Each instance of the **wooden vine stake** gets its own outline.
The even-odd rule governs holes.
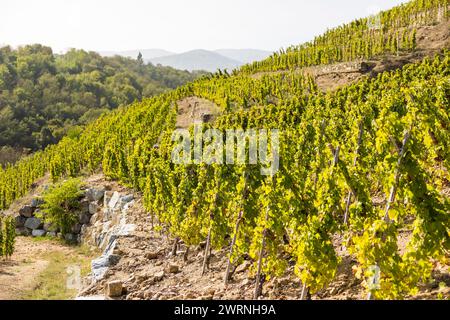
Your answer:
[[[244,213],[244,212],[243,208],[239,213],[236,221],[234,234],[230,247],[229,256],[226,270],[224,279],[224,283],[225,287],[227,286],[229,281],[231,278],[232,263],[231,261],[235,244],[236,244],[237,237],[241,221],[242,221]],[[244,187],[242,193],[242,200],[244,199],[247,185],[247,182],[248,176],[246,172],[244,172],[245,179],[244,182]]]
[[[330,144],[329,146],[331,147],[329,148],[333,150],[333,160],[330,175],[332,175],[335,167],[337,166],[339,160],[340,146],[338,146],[334,149]],[[310,297],[309,290],[306,282],[303,282],[302,287],[301,295],[300,296],[300,300],[304,300]]]
[[[404,155],[406,151],[406,145],[411,136],[411,132],[412,128],[405,133],[399,153],[397,161],[397,164],[395,173],[394,182],[391,188],[389,198],[386,204],[385,213],[383,220],[388,223],[390,222],[389,213],[390,208],[395,199],[401,173],[401,166]],[[367,297],[367,301],[372,299],[372,290],[370,290]],[[379,268],[377,264],[374,268]]]
[[[363,124],[362,120],[359,126],[359,132],[358,136],[357,147],[355,152],[355,156],[353,160],[353,167],[355,167],[356,166],[360,150],[360,147],[362,143],[363,129]],[[352,190],[350,190],[347,195],[345,211],[344,216],[344,224],[346,225],[348,224],[348,220],[349,210],[351,203],[351,197],[355,194],[353,194]]]
[[[211,211],[210,216],[210,224],[209,228],[205,247],[203,263],[202,270],[202,276],[206,273],[206,269],[209,268],[209,264],[211,253],[211,238],[212,226],[214,218],[214,215]],[[220,194],[216,193],[214,201],[214,206],[216,205],[218,201],[219,195]]]
[[[262,290],[261,275],[262,264],[262,260],[264,252],[265,242],[266,241],[267,229],[265,228],[262,235],[263,236],[261,245],[259,253],[258,263],[257,270],[255,285],[254,295],[254,299],[258,299],[258,298],[261,294]],[[267,206],[265,216],[265,223],[267,223],[269,216],[269,210],[270,210],[269,206]]]
[[[227,286],[229,281],[231,277],[230,273],[232,264],[231,262],[231,258],[233,253],[233,249],[237,239],[237,235],[239,230],[239,226],[241,221],[243,217],[243,210],[241,210],[236,221],[235,230],[233,238],[230,246],[229,257],[227,265],[225,274],[224,283],[225,287]]]
[[[207,265],[209,264],[210,250],[211,231],[212,227],[210,222],[210,225],[207,238],[207,239],[205,247],[203,263],[202,270],[202,276],[206,273]]]

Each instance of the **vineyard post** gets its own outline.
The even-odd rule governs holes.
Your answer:
[[[394,183],[391,188],[390,195],[388,201],[386,205],[384,220],[389,223],[389,214],[390,207],[392,203],[395,199],[397,189],[401,172],[400,168],[402,160],[406,150],[406,145],[410,137],[410,135],[411,129],[410,128],[405,134],[399,154],[397,162],[397,164]]]
[[[209,219],[210,224],[209,227],[208,234],[205,247],[203,263],[202,270],[202,277],[206,272],[207,266],[209,269],[209,262],[211,254],[211,238],[212,226],[214,218],[214,216],[213,212],[210,212]],[[214,201],[214,206],[216,205],[218,201],[219,195],[220,194],[216,193]]]
[[[210,253],[210,249],[211,231],[211,225],[210,225],[209,229],[206,243],[204,252],[204,256],[202,268],[202,275],[203,277],[206,272],[206,268],[208,263]]]
[[[243,210],[241,210],[236,221],[235,230],[233,238],[230,246],[229,257],[227,265],[225,275],[224,282],[225,288],[228,284],[229,279],[230,281],[230,274],[232,262],[231,264],[231,258],[233,253],[233,249],[237,239],[237,235],[239,230],[239,226],[243,216]]]
[[[355,167],[357,163],[358,156],[360,151],[360,147],[362,143],[363,129],[363,121],[361,121],[359,125],[359,132],[358,136],[357,147],[355,152],[355,156],[353,160],[353,167]],[[351,198],[353,194],[352,190],[349,190],[348,195],[347,194],[346,206],[344,216],[344,225],[348,225],[348,217],[349,209],[351,202]]]
[[[332,175],[335,167],[337,166],[339,159],[340,147],[339,145],[334,149],[330,144],[329,146],[332,151],[333,149],[333,160],[330,175]],[[301,293],[300,300],[304,300],[307,299],[305,298],[310,296],[309,293],[309,289],[308,289],[306,281],[302,283],[302,289]]]
[[[254,295],[254,299],[258,299],[258,298],[261,294],[262,289],[261,280],[262,259],[263,257],[266,238],[267,230],[267,228],[264,228],[262,235],[262,241],[259,253],[258,263],[257,270],[255,285]],[[271,207],[267,206],[265,216],[265,223],[267,223],[269,216],[269,212],[270,208]]]
[[[394,180],[394,183],[391,188],[389,198],[386,204],[385,213],[383,220],[388,223],[390,222],[389,213],[389,212],[391,205],[395,200],[396,193],[401,173],[401,163],[404,155],[406,151],[406,145],[411,135],[411,132],[412,128],[410,128],[405,134],[402,143],[402,145],[399,152]],[[372,291],[374,290],[370,290],[367,297],[367,300],[372,300],[373,293]]]
[[[234,248],[236,242],[240,224],[242,220],[244,212],[243,206],[243,202],[242,205],[241,203],[242,209],[239,213],[237,218],[235,227],[235,231],[232,242],[231,242],[228,261],[226,270],[225,274],[224,285],[227,286],[231,276],[230,274],[232,262],[231,261]],[[244,176],[244,186],[242,192],[242,196],[241,200],[243,201],[245,196],[245,193],[247,186],[248,173],[245,170],[243,174]]]

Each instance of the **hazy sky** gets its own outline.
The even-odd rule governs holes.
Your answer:
[[[48,45],[58,52],[70,47],[92,50],[117,50],[159,48],[177,52],[200,48],[208,49],[231,48],[250,48],[274,50],[309,40],[327,29],[369,14],[381,9],[385,9],[406,1],[402,0],[146,0],[0,0],[0,44],[18,45],[36,43]]]

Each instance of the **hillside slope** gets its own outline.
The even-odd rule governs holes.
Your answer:
[[[101,114],[143,98],[159,94],[196,79],[199,75],[166,67],[158,67],[143,64],[136,60],[119,57],[105,58],[95,53],[78,50],[72,50],[63,55],[55,55],[50,48],[39,45],[31,45],[14,50],[8,47],[0,48],[0,146],[11,146],[19,149],[26,148],[36,151],[57,142],[76,125],[83,125],[95,119]]]

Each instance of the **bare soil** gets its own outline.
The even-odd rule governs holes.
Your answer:
[[[50,253],[60,252],[66,255],[72,255],[76,254],[74,249],[54,241],[48,240],[41,240],[37,241],[27,237],[16,237],[15,251],[10,260],[0,260],[0,300],[13,300],[22,299],[39,286],[38,276],[46,270],[51,262],[48,255]]]
[[[220,108],[215,104],[209,100],[197,97],[188,97],[178,102],[178,113],[176,125],[177,128],[182,128],[187,129],[191,125],[197,122],[213,122],[216,118],[221,112]]]

